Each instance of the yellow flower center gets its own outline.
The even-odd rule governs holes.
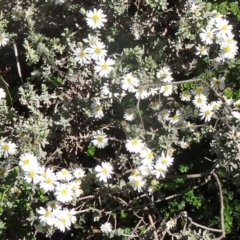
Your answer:
[[[137,146],[139,143],[140,142],[136,139],[134,139],[133,141],[132,139],[132,144],[133,146]]]
[[[128,84],[132,84],[132,78],[127,78],[127,82]]]
[[[221,29],[224,31],[227,31],[228,30],[228,26],[227,25],[223,25]]]
[[[46,211],[45,214],[46,217],[48,217],[52,216],[52,213],[50,211]]]
[[[102,110],[102,106],[98,105],[96,107],[96,111],[101,111]]]
[[[140,186],[141,182],[142,181],[136,180],[135,179],[134,184],[137,188],[138,187]]]
[[[30,164],[30,160],[28,159],[24,159],[23,162],[24,165],[29,165]]]
[[[206,36],[208,37],[206,38],[212,38],[212,34],[213,36],[212,32],[207,32]]]
[[[99,136],[100,137],[97,137],[98,142],[103,142],[103,137]]]
[[[108,169],[107,168],[103,168],[102,171],[102,173],[106,174],[105,175],[109,173]]]
[[[29,174],[30,177],[33,178],[36,176],[36,172],[34,171],[30,171]]]
[[[100,16],[98,14],[94,14],[92,17],[92,19],[95,23],[100,21]]]
[[[197,94],[202,94],[203,92],[203,88],[197,88],[196,91]]]
[[[61,194],[66,196],[68,192],[67,193],[67,189],[62,189],[60,192]]]
[[[163,163],[161,164],[167,164],[167,159],[165,158],[164,159],[163,158],[161,162]]]
[[[167,91],[171,88],[167,85],[164,86],[165,91]]]
[[[49,178],[46,180],[47,184],[52,184],[53,182],[54,181],[50,178]]]
[[[0,35],[0,41],[4,40],[3,39],[2,35]]]
[[[10,147],[9,146],[8,144],[4,144],[2,147],[2,148],[4,151],[8,151]],[[0,39],[0,41],[1,41],[1,40]]]
[[[64,169],[62,171],[62,175],[66,176],[67,175],[69,174],[68,170]]]
[[[84,51],[81,51],[79,54],[80,57],[83,58],[87,55],[86,54]]]
[[[95,53],[99,54],[103,51],[102,50],[100,47],[96,47],[95,49]]]
[[[208,110],[205,111],[205,116],[208,116],[212,113]]]
[[[109,67],[109,65],[105,63],[103,64],[101,65],[103,66],[101,66],[103,70],[107,70]]]
[[[148,152],[146,158],[150,160],[154,159],[153,158],[153,153],[152,152]]]
[[[179,115],[174,115],[173,119],[175,120],[179,120]]]
[[[223,50],[226,54],[227,53],[231,52],[232,49],[231,49],[230,45],[228,45],[224,47]]]
[[[218,85],[220,85],[220,80],[218,78],[216,81],[215,79],[215,84]]]

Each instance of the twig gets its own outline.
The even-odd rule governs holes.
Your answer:
[[[190,217],[187,217],[190,222],[189,226],[190,225],[195,225],[197,227],[207,230],[215,232],[222,232],[222,230],[220,229],[210,228],[203,225],[197,223],[193,221],[192,220]]]
[[[224,210],[223,195],[221,183],[217,175],[213,172],[213,175],[216,180],[216,181],[218,185],[219,190],[220,202],[220,213],[221,223],[221,227],[222,237],[225,237],[225,233],[226,235],[225,231],[224,216]]]
[[[18,56],[18,52],[17,47],[15,41],[13,44],[14,52],[16,60],[17,68],[19,77],[22,84],[23,84],[22,73],[21,72],[21,68]]]
[[[135,227],[131,233],[127,240],[129,240],[133,237],[130,236],[134,235],[134,234],[137,230],[141,223],[142,223],[143,219],[140,219]]]
[[[152,215],[151,217],[150,213],[148,213],[148,218],[152,227],[154,231],[154,239],[157,240],[158,240],[158,237],[155,226],[153,222]]]

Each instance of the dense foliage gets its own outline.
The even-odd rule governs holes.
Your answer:
[[[240,126],[240,93],[239,88],[240,72],[239,47],[240,11],[238,1],[215,1],[187,0],[183,1],[157,0],[103,0],[93,1],[61,0],[41,0],[17,1],[1,0],[0,5],[2,12],[0,19],[0,48],[2,59],[0,66],[0,217],[0,239],[7,239],[211,239],[235,239],[239,236],[240,206],[239,194]]]

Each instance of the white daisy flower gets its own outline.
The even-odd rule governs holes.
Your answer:
[[[139,176],[140,174],[139,170],[137,169],[133,169],[131,174],[128,178],[130,182],[134,180],[136,176]]]
[[[99,40],[100,39],[96,36],[89,34],[88,33],[88,38],[84,39],[83,38],[83,42],[84,42],[91,46],[91,45],[95,45]]]
[[[211,102],[211,104],[212,106],[214,111],[216,110],[220,110],[218,109],[222,106],[222,102],[220,101],[215,101]]]
[[[24,153],[26,154],[21,154],[20,157],[19,166],[24,170],[22,171],[27,171],[32,169],[33,168],[37,168],[38,166],[38,162],[36,156],[35,156],[31,153]]]
[[[72,209],[68,210],[70,209],[65,209],[67,213],[67,215],[69,218],[72,224],[75,224],[77,220],[76,216],[74,216],[78,213],[74,210],[76,209]]]
[[[166,228],[169,229],[173,228],[176,224],[177,223],[173,220],[169,220],[166,224]]]
[[[52,191],[54,190],[56,185],[57,185],[58,181],[57,183],[57,178],[55,174],[52,170],[48,168],[45,172],[43,172],[41,176],[42,176],[40,182],[40,186],[45,192]]]
[[[110,73],[114,68],[113,66],[115,63],[116,62],[112,59],[108,58],[107,60],[101,59],[97,62],[96,63],[96,67],[95,65],[94,70],[98,73],[100,77],[108,77]]]
[[[122,88],[125,90],[131,92],[136,92],[136,89],[139,85],[139,80],[137,78],[133,77],[131,73],[130,73],[123,77],[122,81],[121,79]]]
[[[146,180],[143,179],[142,176],[136,176],[131,180],[133,181],[130,181],[131,186],[135,189],[133,190],[137,190],[138,192],[142,192],[142,191],[146,184]]]
[[[81,168],[76,168],[73,173],[74,177],[77,179],[81,179],[85,177],[85,171]]]
[[[90,61],[89,49],[77,48],[76,50],[75,48],[73,55],[74,53],[75,57],[74,60],[81,65],[84,65],[89,63]]]
[[[99,165],[98,164],[95,168],[96,173],[97,172],[96,176],[99,180],[104,182],[106,183],[109,178],[110,180],[112,173],[113,175],[113,167],[110,163],[106,162],[102,162],[101,166]]]
[[[54,226],[61,231],[64,232],[69,229],[70,229],[71,223],[71,222],[68,211],[64,209],[65,210],[59,210],[59,211],[55,213],[56,217],[56,219],[54,223]]]
[[[166,155],[163,151],[161,155],[157,160],[157,163],[160,163],[164,166],[166,166],[166,169],[173,164],[173,160],[174,160],[172,157],[167,154]]]
[[[169,117],[170,111],[171,110],[166,109],[162,109],[164,110],[161,110],[158,116],[158,120],[161,121],[162,120],[166,121],[170,119]]]
[[[148,98],[149,94],[146,89],[142,88],[144,87],[139,86],[136,91],[135,96],[137,99],[141,98],[139,99],[144,99]]]
[[[4,98],[6,98],[6,94],[4,90],[5,89],[0,88],[0,100]]]
[[[7,45],[8,41],[9,43],[9,39],[6,34],[6,33],[2,32],[4,33],[0,33],[0,46],[4,46]]]
[[[216,25],[217,29],[218,27],[219,32],[222,36],[226,36],[232,33],[232,29],[233,29],[232,25],[229,25],[229,22],[225,19],[221,19]]]
[[[180,99],[183,101],[190,101],[191,95],[189,91],[187,90],[183,91],[182,91],[180,95]]]
[[[201,85],[197,86],[196,87],[193,91],[192,89],[192,92],[194,95],[199,95],[204,94],[202,95],[208,96],[209,94],[209,89]]]
[[[156,77],[160,79],[164,82],[171,82],[173,80],[171,71],[169,67],[165,67],[161,68],[161,69],[157,71],[156,76]]]
[[[41,207],[35,211],[40,215],[39,217],[40,221],[45,223],[49,225],[50,226],[54,225],[54,223],[56,220],[56,219],[53,213],[52,208],[48,207],[46,208],[48,209],[46,209],[42,207]]]
[[[94,132],[92,137],[93,137],[92,141],[90,141],[94,144],[93,145],[99,148],[104,148],[106,147],[108,143],[108,139],[106,134],[99,130],[96,132]]]
[[[99,29],[103,27],[105,22],[107,21],[106,16],[101,9],[97,10],[95,8],[92,12],[91,10],[86,13],[86,15],[87,19],[86,17],[87,24],[90,28],[94,29],[98,28]]]
[[[160,92],[161,94],[162,92],[164,97],[165,95],[167,97],[171,95],[173,91],[173,85],[163,85],[162,87],[161,85]]]
[[[109,88],[109,84],[107,83],[103,83],[105,84],[101,87],[101,91],[102,95],[103,95],[109,98],[112,98],[113,94],[110,90]]]
[[[110,223],[106,222],[107,223],[101,224],[100,229],[102,233],[107,234],[111,233],[112,231],[112,225]]]
[[[161,164],[163,163],[157,162],[155,166],[154,165],[154,170],[152,171],[153,173],[156,177],[156,178],[160,178],[161,177],[165,178],[165,175],[167,171],[167,169],[166,165]]]
[[[147,165],[142,165],[138,167],[138,169],[141,175],[145,177],[150,175],[153,168],[153,165],[149,165],[151,164]]]
[[[123,116],[125,120],[129,121],[133,121],[135,117],[135,110],[132,108],[128,108],[130,109],[126,109],[124,113],[124,116]]]
[[[11,15],[13,19],[13,20],[17,21],[21,19],[22,15],[22,13],[19,9],[15,9],[12,11],[12,15]]]
[[[160,100],[155,100],[157,101],[151,101],[150,104],[150,108],[154,110],[159,110],[161,105],[159,101]]]
[[[197,108],[201,108],[202,106],[206,105],[207,101],[207,97],[205,95],[201,94],[197,95],[194,97],[193,103]]]
[[[179,110],[177,110],[173,117],[172,117],[169,119],[172,124],[175,124],[182,120],[181,114]]]
[[[154,156],[152,150],[148,148],[144,148],[140,153],[140,157],[142,158],[141,163],[146,166],[151,165],[152,165],[154,158]]]
[[[70,187],[72,191],[74,196],[77,197],[79,197],[83,192],[81,188],[80,187],[81,183],[78,181],[72,181],[74,182],[70,182]]]
[[[213,108],[211,104],[207,104],[209,105],[205,105],[200,108],[200,112],[199,114],[201,117],[201,119],[205,119],[205,122],[209,122],[211,120],[213,113]]]
[[[201,29],[200,37],[203,43],[207,45],[209,45],[213,43],[214,36],[215,30],[210,28],[205,28],[207,29]]]
[[[209,48],[203,45],[199,45],[195,48],[197,49],[196,55],[199,55],[200,57],[208,55]]]
[[[220,46],[221,50],[220,55],[223,59],[233,59],[237,53],[238,48],[235,44],[231,44],[224,42],[226,43],[224,43]]]
[[[219,90],[223,90],[225,87],[225,77],[223,76],[219,76],[218,78],[214,77],[211,81],[211,85],[214,89]]]
[[[55,194],[57,201],[64,203],[70,202],[73,198],[73,193],[71,189],[69,188],[69,184],[58,184],[56,187],[54,194]]]
[[[101,59],[105,59],[104,58],[107,54],[107,50],[105,49],[105,45],[101,42],[100,41],[96,42],[93,46],[92,44],[88,50],[89,53],[92,59],[96,61],[100,61]]]
[[[10,155],[15,155],[17,151],[17,147],[16,144],[15,144],[10,141],[7,143],[8,142],[4,142],[0,141],[0,156],[3,155],[5,159],[6,158]]]
[[[36,184],[40,182],[40,177],[38,173],[37,169],[27,169],[29,170],[25,170],[24,173],[24,180],[28,183],[34,182],[32,183]]]
[[[50,201],[46,204],[48,209],[50,208],[52,211],[56,211],[61,210],[62,206],[59,202],[55,201]]]
[[[142,140],[136,138],[134,139],[128,139],[126,143],[126,149],[130,152],[134,153],[138,153],[141,152],[144,147],[144,145],[142,141]]]
[[[99,100],[95,100],[91,105],[92,110],[95,118],[97,118],[101,119],[104,115],[102,110],[102,106]]]
[[[56,173],[56,175],[58,180],[69,181],[73,179],[73,177],[71,173],[71,172],[64,168],[62,170]]]

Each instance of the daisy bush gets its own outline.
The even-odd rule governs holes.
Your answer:
[[[240,204],[239,197],[240,101],[239,22],[236,2],[224,5],[201,0],[169,1],[122,1],[75,1],[59,0],[33,1],[3,1],[0,22],[0,49],[2,56],[0,84],[0,214],[0,239],[197,239],[220,239],[237,237]]]

